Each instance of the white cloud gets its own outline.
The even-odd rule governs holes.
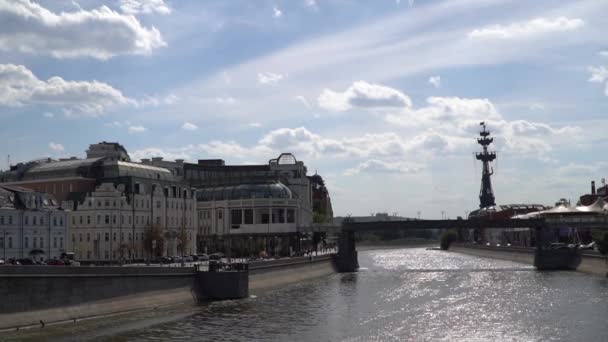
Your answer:
[[[182,129],[190,131],[194,131],[198,129],[198,126],[189,122],[185,122],[182,126]]]
[[[47,118],[53,118],[54,116],[55,115],[51,112],[47,112],[43,113],[43,116]]]
[[[248,126],[256,128],[258,128],[262,126],[262,124],[257,122],[251,122],[253,123],[249,123]]]
[[[231,105],[235,103],[237,101],[232,97],[218,97],[217,96],[216,101],[221,104]]]
[[[604,66],[595,67],[591,66],[589,69],[591,76],[589,80],[591,82],[601,83],[607,80],[608,80],[608,68]]]
[[[275,154],[265,146],[255,146],[251,148],[244,147],[237,143],[238,142],[230,141],[225,142],[216,140],[205,144],[198,145],[197,148],[201,150],[211,157],[224,158],[228,156],[232,158],[249,158],[254,157],[267,158]]]
[[[268,73],[259,73],[257,74],[258,82],[261,84],[273,84],[278,82],[282,80],[286,77],[286,75],[274,73],[266,72]]]
[[[50,141],[49,146],[53,151],[58,152],[64,152],[65,150],[64,146],[63,145],[58,143],[51,142]]]
[[[160,33],[155,27],[146,28],[133,16],[117,12],[105,6],[90,10],[79,9],[71,12],[54,13],[41,5],[28,0],[0,0],[0,50],[37,54],[48,54],[57,58],[71,58],[87,56],[99,59],[107,59],[117,55],[130,54],[148,54],[155,49],[167,46]]]
[[[545,110],[545,108],[544,104],[540,103],[533,103],[529,105],[529,109],[534,110]]]
[[[273,16],[276,18],[278,18],[282,16],[283,14],[281,10],[276,6],[274,6],[273,9]]]
[[[68,115],[76,116],[81,115],[97,116],[109,108],[119,105],[135,105],[136,101],[124,96],[120,91],[105,83],[94,81],[67,81],[60,77],[52,77],[45,81],[39,79],[28,69],[24,65],[0,64],[0,105],[9,106],[44,105],[59,107]]]
[[[123,12],[129,14],[133,15],[140,14],[161,14],[165,15],[170,14],[172,10],[170,6],[162,0],[120,0],[120,7]]]
[[[128,128],[128,132],[132,134],[137,133],[141,133],[147,130],[146,129],[146,128],[140,125],[138,126],[129,126]]]
[[[318,10],[318,5],[316,1],[317,0],[304,0],[304,6],[307,8],[315,10]]]
[[[353,83],[350,87],[343,92],[338,92],[325,88],[318,98],[318,102],[319,106],[325,109],[338,112],[345,111],[355,108],[379,108],[402,107],[410,107],[412,103],[409,97],[396,89],[377,84],[371,84],[364,81],[358,81]]]
[[[407,174],[416,173],[420,172],[423,168],[423,166],[417,165],[409,165],[404,163],[398,162],[389,162],[376,159],[372,159],[359,164],[355,167],[345,171],[345,175],[354,175],[365,172],[366,173],[373,173],[396,174]]]
[[[189,145],[184,148],[178,149],[166,149],[151,147],[130,152],[130,155],[133,160],[140,160],[145,158],[149,159],[155,157],[162,157],[167,160],[174,160],[178,159],[191,160],[192,158],[190,153],[193,149],[193,146]]]
[[[604,66],[595,67],[591,66],[589,69],[591,76],[589,80],[591,82],[597,83],[601,83],[606,82],[604,92],[607,97],[608,95],[608,69]]]
[[[467,35],[472,39],[522,39],[550,33],[570,31],[578,29],[584,25],[584,20],[577,18],[572,19],[565,17],[560,17],[553,19],[548,19],[543,17],[521,22],[517,22],[507,25],[501,25],[499,24],[473,30]]]
[[[310,108],[311,106],[308,100],[303,96],[299,95],[294,98],[305,106],[305,107]]]
[[[599,55],[603,57],[608,57],[608,50],[606,51],[601,51],[600,50]]]
[[[150,95],[145,96],[141,99],[136,101],[136,105],[142,107],[150,106],[155,107],[166,105],[171,105],[176,103],[181,99],[174,94],[169,94],[164,96],[148,96]]]
[[[441,80],[440,76],[431,76],[428,81],[431,84],[436,88],[439,88],[441,85]]]

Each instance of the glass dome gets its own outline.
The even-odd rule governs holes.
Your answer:
[[[257,184],[244,184],[232,186],[227,186],[201,189],[197,191],[197,201],[230,200],[264,198],[287,199],[293,198],[292,192],[288,187],[281,183],[261,183]]]

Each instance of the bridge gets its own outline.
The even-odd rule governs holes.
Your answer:
[[[545,233],[550,229],[566,225],[573,228],[601,228],[606,229],[608,222],[607,218],[592,220],[572,220],[568,221],[540,218],[532,218],[528,219],[468,219],[446,220],[418,220],[396,221],[354,222],[343,222],[338,243],[338,253],[336,257],[336,264],[339,272],[352,272],[358,270],[358,264],[355,240],[355,233],[366,231],[399,230],[451,229],[497,229],[520,228],[529,228],[534,230],[536,239],[535,252],[535,265],[540,269],[546,261],[551,263],[551,269],[571,269],[576,256],[568,254],[564,251],[561,256],[549,250],[552,234]],[[577,257],[580,259],[580,252]]]

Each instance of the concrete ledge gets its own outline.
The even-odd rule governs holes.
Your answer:
[[[332,274],[336,272],[330,256],[328,256],[311,261],[303,262],[299,260],[292,264],[284,264],[266,268],[250,269],[249,276],[249,287],[250,293],[256,294],[265,291],[274,289],[282,286]]]
[[[36,325],[40,325],[39,321],[41,320],[47,323],[66,321],[71,321],[96,316],[100,316],[141,309],[149,309],[160,306],[182,303],[193,302],[193,296],[191,292],[191,287],[178,288],[159,291],[154,291],[133,295],[115,297],[110,299],[91,302],[70,306],[41,310],[22,312],[7,314],[0,314],[0,329],[12,328]]]
[[[449,251],[482,257],[513,261],[533,265],[534,261],[534,250],[529,248],[507,247],[496,247],[467,245],[455,244],[450,247]],[[586,273],[602,275],[608,275],[608,264],[604,257],[583,254],[582,261],[577,270],[578,271]]]

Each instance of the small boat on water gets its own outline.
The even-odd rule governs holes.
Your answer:
[[[552,244],[538,248],[535,251],[534,266],[539,270],[576,270],[582,261],[582,253],[578,244],[551,243]]]

